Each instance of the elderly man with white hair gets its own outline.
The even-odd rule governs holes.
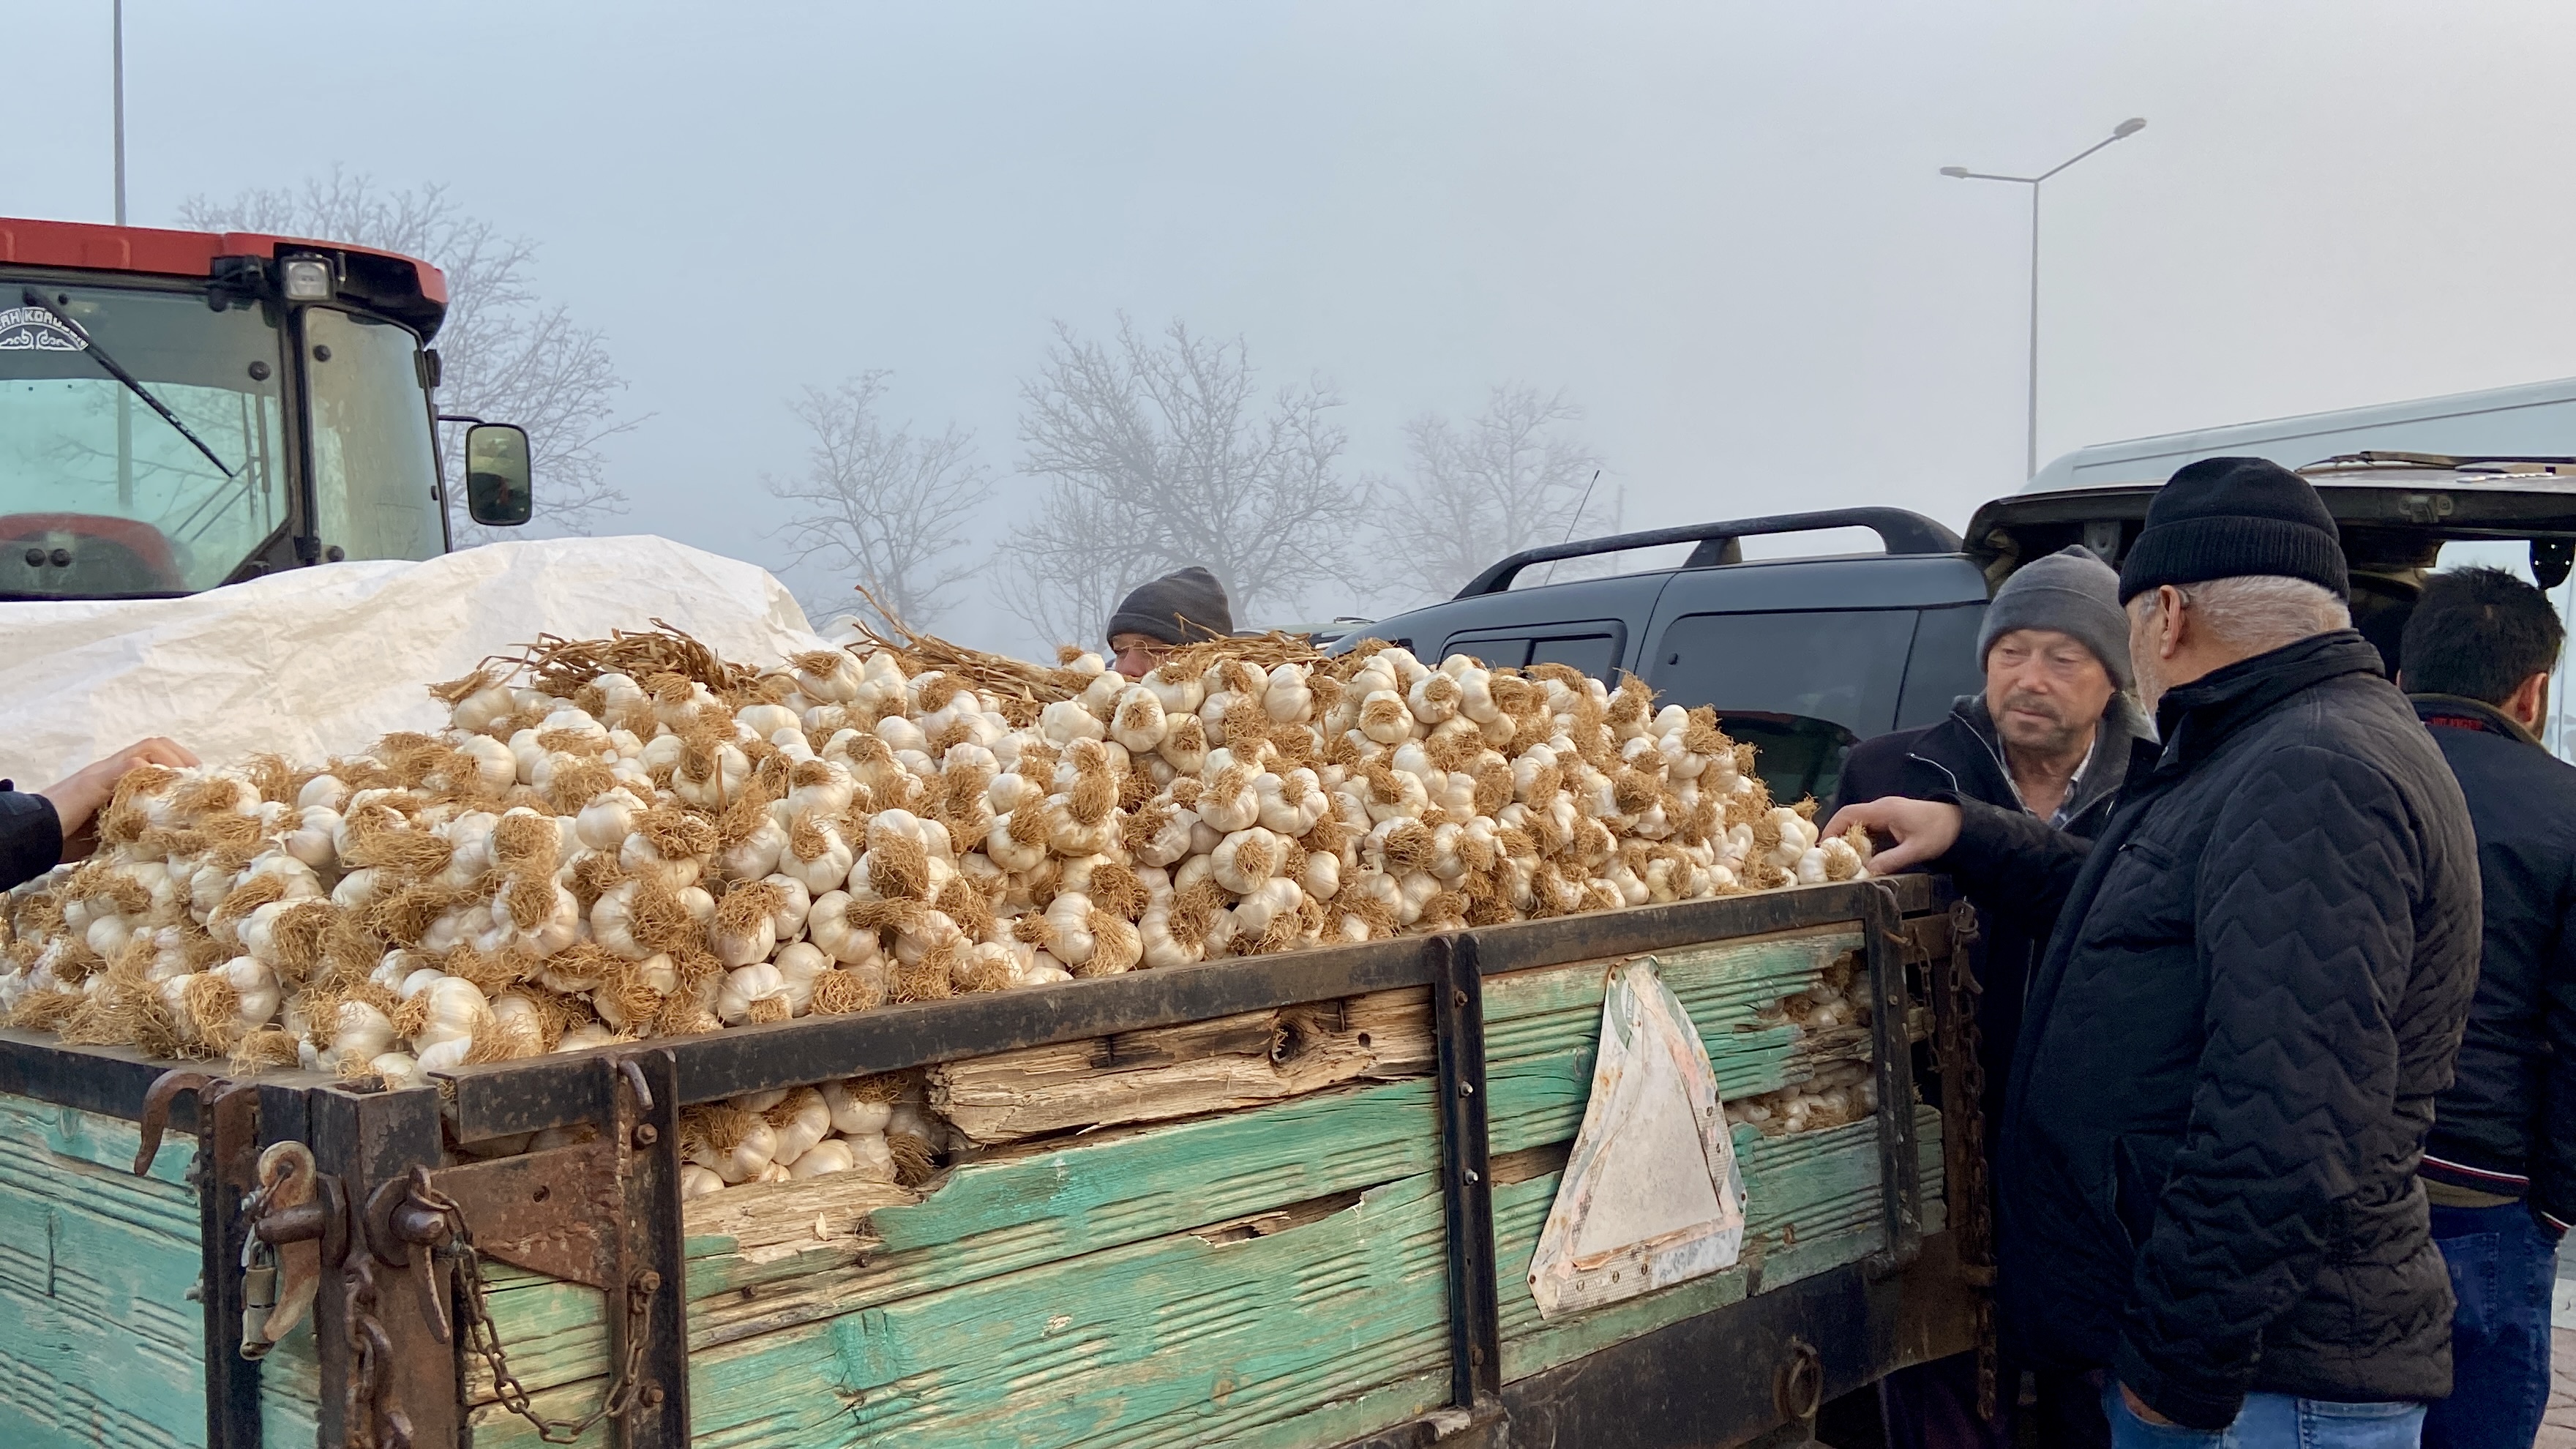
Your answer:
[[[2371,645],[2349,626],[2346,566],[2332,516],[2305,480],[2266,460],[2226,457],[2183,467],[2156,496],[2120,575],[2137,688],[2161,735],[2133,752],[2118,811],[2091,843],[1966,797],[1881,800],[1844,809],[1828,829],[1859,823],[1898,841],[1878,866],[1938,862],[1979,899],[2025,913],[2050,941],[2031,982],[2000,1134],[1998,1246],[2007,1351],[2040,1368],[2100,1373],[2114,1445],[2413,1446],[2429,1400],[2449,1394],[2451,1290],[2416,1173],[2436,1096],[2449,1084],[2477,971],[2481,927],[2476,845],[2458,785]]]

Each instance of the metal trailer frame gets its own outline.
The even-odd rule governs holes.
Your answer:
[[[321,1240],[325,1273],[314,1307],[322,1445],[352,1449],[464,1449],[467,1316],[455,1293],[457,1246],[436,1201],[451,1201],[483,1250],[627,1296],[628,1313],[610,1313],[611,1443],[625,1449],[686,1449],[690,1431],[677,1109],[753,1092],[1392,989],[1432,988],[1450,1288],[1451,1400],[1441,1411],[1354,1442],[1350,1449],[1552,1443],[1623,1446],[1802,1443],[1824,1397],[1976,1342],[1990,1269],[1974,1129],[1947,1131],[1952,1229],[1925,1240],[1916,1167],[1913,1040],[1929,1035],[1935,1067],[1974,1054],[1963,935],[1972,919],[1942,880],[1911,876],[1584,915],[1204,964],[461,1068],[420,1089],[365,1090],[313,1073],[280,1072],[236,1080],[115,1049],[68,1047],[37,1034],[0,1030],[0,1091],[141,1123],[144,1167],[167,1128],[194,1135],[203,1240],[208,1449],[261,1449],[259,1364],[240,1357],[244,1242]],[[1503,1384],[1487,1144],[1481,984],[1485,975],[1852,921],[1863,922],[1875,1052],[1885,1248],[1866,1260],[1655,1331],[1509,1385]],[[254,1217],[241,1211],[260,1150],[282,1140],[308,1143],[319,1175],[313,1204]],[[443,1146],[582,1123],[600,1129],[594,1143],[445,1166]],[[1953,948],[1939,975],[1906,920],[1949,911]],[[1941,1072],[1944,1113],[1974,1117],[1977,1100],[1957,1070]]]

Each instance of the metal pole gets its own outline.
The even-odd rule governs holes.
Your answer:
[[[114,222],[121,227],[127,223],[124,81],[123,76],[123,51],[122,0],[112,0],[113,53],[114,155]]]
[[[2039,266],[2040,182],[2030,182],[2031,214],[2029,336],[2027,367],[2026,448],[2026,478],[2035,476],[2037,469],[2037,440],[2036,436],[2039,369],[2039,325],[2040,281]]]
[[[2030,189],[2031,211],[2029,330],[2026,387],[2026,476],[2037,475],[2037,412],[2039,365],[2039,286],[2040,186],[2046,181],[2117,141],[2135,134],[2146,125],[2144,118],[2131,118],[2113,129],[2111,134],[2049,169],[2030,176],[1975,172],[1963,166],[1940,167],[1940,174],[1954,179],[1990,181],[2024,185]]]

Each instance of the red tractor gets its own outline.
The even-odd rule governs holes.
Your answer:
[[[182,596],[282,569],[347,559],[429,559],[451,547],[433,398],[441,368],[432,342],[447,308],[445,277],[427,262],[363,247],[268,236],[0,219],[0,600]],[[479,525],[516,526],[530,517],[529,451],[525,433],[513,425],[474,423],[465,436],[466,513]]]

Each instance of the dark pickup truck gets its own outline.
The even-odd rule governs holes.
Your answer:
[[[1518,552],[1486,569],[1453,599],[1357,627],[1336,646],[1383,637],[1430,659],[1463,652],[1498,666],[1560,661],[1597,675],[1634,672],[1671,703],[1715,705],[1731,733],[1760,745],[1765,779],[1777,797],[1830,796],[1848,747],[1862,737],[1936,721],[1957,696],[1983,687],[1974,641],[1990,593],[2024,562],[2080,541],[2116,565],[2137,535],[2158,480],[2053,487],[2041,485],[1979,507],[1963,539],[1932,519],[1898,508],[1854,508],[1754,518],[1582,540]],[[2353,577],[2354,620],[2391,663],[2423,577],[2451,543],[2504,541],[2527,546],[2530,573],[2546,587],[2562,583],[2576,554],[2576,458],[2483,458],[2364,451],[2304,467],[2339,522]],[[1684,544],[1693,546],[1680,566],[1533,585],[1522,582],[1534,565]],[[1857,527],[1877,533],[1883,552],[1745,561],[1743,539]]]

